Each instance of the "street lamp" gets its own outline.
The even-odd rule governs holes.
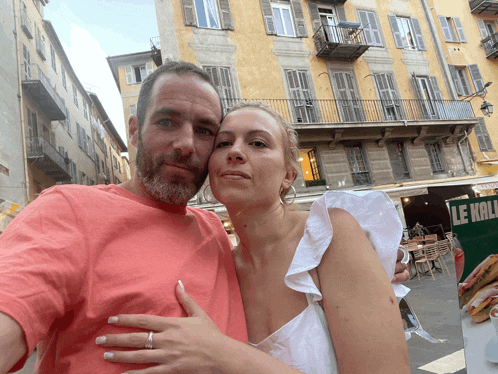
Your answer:
[[[482,104],[480,108],[482,112],[485,116],[490,117],[493,112],[493,105],[486,101],[484,99],[486,95],[485,89],[488,87],[493,83],[491,82],[487,82],[482,89],[474,93],[463,98],[463,100],[471,102],[470,101],[477,96],[482,97],[483,101],[484,100]]]

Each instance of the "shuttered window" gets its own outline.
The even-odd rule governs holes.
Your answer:
[[[358,16],[362,26],[366,40],[368,45],[382,47],[383,45],[380,31],[379,26],[375,12],[359,10],[358,12]]]
[[[203,68],[210,76],[220,96],[223,108],[224,114],[235,104],[235,96],[231,78],[230,69],[225,67],[218,67],[208,66]]]
[[[146,77],[151,74],[154,70],[152,61],[145,64],[132,66],[130,65],[125,67],[126,82],[128,85],[137,84],[141,84]]]
[[[294,122],[299,123],[312,123],[317,121],[317,116],[308,76],[308,72],[303,70],[286,70],[285,72],[290,93],[292,106],[294,110]]]
[[[219,29],[220,25],[218,12],[217,5],[214,0],[194,0],[195,7],[196,11],[197,21],[197,26],[199,27],[214,28]]]
[[[353,182],[355,186],[362,185],[371,185],[372,181],[364,149],[361,143],[352,143],[354,144],[349,144],[345,147],[347,154],[349,166],[351,171],[352,175]]]
[[[431,167],[433,174],[439,174],[445,172],[445,167],[443,161],[443,156],[438,142],[435,141],[431,142],[426,142],[425,145],[428,155]]]
[[[233,20],[230,7],[229,0],[181,0],[182,7],[185,25],[219,29],[227,29],[232,30],[234,29]]]
[[[400,17],[392,15],[389,15],[388,17],[397,49],[398,48],[403,49],[410,49],[427,50],[425,42],[422,34],[422,30],[419,22],[417,18]]]
[[[288,36],[307,37],[308,35],[303,12],[302,5],[300,0],[290,0],[287,4],[272,2],[269,0],[260,0],[260,4],[267,34],[273,35]]]
[[[358,93],[356,89],[355,81],[352,73],[348,72],[334,72],[333,77],[335,92],[336,104],[342,120],[344,122],[358,122],[362,121],[364,117],[364,113],[361,101]]]
[[[402,118],[402,107],[400,102],[399,97],[394,85],[394,78],[392,74],[378,73],[373,75],[374,76],[385,117],[388,120],[394,120]]]
[[[78,96],[76,86],[75,88],[74,84],[72,85],[73,91],[73,101],[77,108],[78,106],[79,108],[78,100]]]
[[[479,70],[478,65],[474,64],[470,65],[468,65],[469,71],[473,81],[476,94],[477,93],[486,93],[487,91],[484,86],[484,81]]]
[[[459,17],[450,17],[438,16],[443,33],[445,41],[448,42],[467,42],[467,40],[464,31],[463,26]]]
[[[475,126],[474,131],[476,137],[478,142],[479,147],[481,151],[492,151],[496,150],[494,148],[490,137],[485,123],[485,118],[480,117],[479,119],[478,117],[479,123]]]
[[[398,180],[409,179],[411,178],[407,160],[406,150],[405,149],[404,142],[400,141],[398,142],[392,142],[387,144],[387,148],[393,172],[394,179]]]

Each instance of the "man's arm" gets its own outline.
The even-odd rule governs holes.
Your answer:
[[[26,354],[27,348],[22,328],[16,321],[6,314],[0,312],[0,374],[5,374]]]

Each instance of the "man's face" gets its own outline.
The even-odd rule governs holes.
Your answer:
[[[180,76],[173,74],[165,74],[157,79],[152,90],[143,125],[138,135],[137,164],[137,169],[140,180],[144,188],[154,199],[168,204],[185,205],[198,191],[202,185],[207,175],[207,162],[212,151],[215,137],[220,125],[221,115],[221,107],[217,93],[210,84],[193,75]]]

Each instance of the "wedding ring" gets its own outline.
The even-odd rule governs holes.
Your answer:
[[[148,349],[153,349],[153,340],[152,342],[153,337],[153,333],[152,331],[148,333],[148,337],[146,342],[145,344],[145,348]]]

